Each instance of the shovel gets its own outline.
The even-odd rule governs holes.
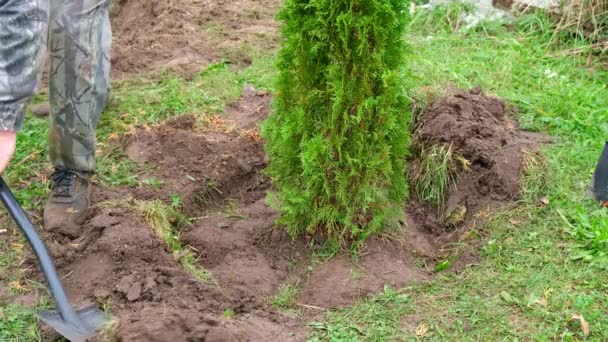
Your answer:
[[[602,153],[596,167],[591,183],[588,193],[592,198],[603,203],[608,202],[608,142],[606,142]]]
[[[52,259],[48,253],[46,246],[39,237],[27,216],[14,197],[4,180],[0,176],[0,199],[16,223],[27,239],[37,257],[51,293],[53,297],[59,312],[43,312],[39,314],[40,319],[66,338],[73,342],[86,342],[87,339],[95,336],[96,332],[107,320],[106,315],[96,307],[90,307],[77,311],[72,307],[67,298],[66,292],[58,275]]]

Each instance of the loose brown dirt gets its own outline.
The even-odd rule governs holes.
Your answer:
[[[126,140],[126,154],[133,161],[148,166],[145,172],[140,175],[140,179],[149,185],[133,191],[135,197],[143,200],[158,199],[169,201],[176,195],[183,201],[184,212],[189,215],[194,215],[213,205],[217,200],[228,197],[244,198],[248,194],[266,186],[266,181],[258,172],[265,164],[265,158],[262,148],[262,143],[236,131],[228,132],[208,132],[204,134],[192,133],[195,121],[194,116],[183,116],[169,121],[164,125],[147,130],[140,130]]]
[[[466,91],[449,88],[447,95],[433,102],[420,117],[414,140],[417,147],[427,147],[434,144],[442,144],[452,147],[455,154],[463,157],[469,165],[467,170],[460,169],[455,184],[449,188],[445,212],[439,218],[436,212],[418,208],[417,213],[427,216],[426,221],[427,228],[437,229],[441,220],[451,215],[455,210],[464,208],[465,212],[462,221],[471,221],[481,210],[499,207],[518,198],[521,188],[521,177],[528,156],[538,150],[539,144],[548,143],[552,140],[541,134],[522,131],[517,128],[517,124],[510,116],[516,112],[516,108],[510,108],[501,99],[484,95],[479,87]]]
[[[421,116],[415,135],[415,144],[447,143],[471,163],[471,170],[461,175],[449,195],[449,202],[464,203],[468,209],[466,218],[456,230],[442,227],[436,210],[413,201],[404,208],[407,219],[401,230],[391,235],[369,238],[356,262],[343,253],[324,260],[321,247],[314,239],[305,238],[293,240],[274,223],[278,213],[266,205],[265,196],[271,187],[261,172],[266,163],[262,145],[251,132],[268,111],[268,95],[245,89],[242,99],[228,108],[225,120],[234,124],[228,129],[201,129],[193,116],[178,117],[157,127],[144,127],[122,140],[128,156],[145,170],[141,176],[142,186],[138,188],[96,189],[94,202],[119,202],[128,196],[143,200],[158,200],[171,204],[173,194],[182,197],[184,211],[196,220],[180,232],[180,241],[196,252],[199,265],[212,273],[218,286],[197,280],[181,268],[179,255],[172,255],[164,242],[158,239],[146,219],[120,206],[99,206],[83,227],[85,232],[81,239],[70,240],[63,236],[46,236],[74,303],[98,302],[108,304],[116,323],[113,332],[117,341],[304,341],[307,335],[306,321],[319,318],[325,309],[343,307],[382,291],[386,284],[397,288],[431,279],[435,273],[435,264],[449,256],[456,258],[452,269],[475,263],[475,249],[467,249],[456,253],[447,246],[476,224],[479,210],[507,204],[518,196],[525,152],[536,148],[541,138],[518,130],[509,116],[509,110],[500,99],[484,96],[479,90],[455,91],[433,103]],[[297,288],[290,312],[273,309],[272,300],[287,285]],[[234,317],[227,317],[226,312],[234,312]],[[157,183],[144,182],[153,177]]]
[[[119,0],[112,3],[113,47],[113,73],[115,77],[168,69],[186,76],[190,76],[200,71],[205,65],[222,60],[227,60],[237,66],[245,66],[251,63],[253,50],[271,50],[278,45],[278,32],[274,17],[282,1],[277,0]]]

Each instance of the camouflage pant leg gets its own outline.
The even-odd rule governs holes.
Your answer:
[[[50,158],[55,167],[87,172],[93,172],[95,168],[96,128],[107,99],[109,84],[111,35],[109,16],[109,8],[110,0],[51,0],[51,9],[49,29],[50,77]]]
[[[0,0],[0,130],[6,130],[15,131],[21,128],[25,115],[25,109],[30,100],[35,88],[38,76],[43,60],[44,50],[47,40],[47,30],[49,6],[48,0]]]

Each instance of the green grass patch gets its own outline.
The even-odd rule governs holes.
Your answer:
[[[236,312],[231,308],[224,310],[223,315],[226,318],[234,318],[236,316]]]
[[[0,306],[0,341],[40,341],[42,338],[38,329],[38,319],[34,310],[17,305],[11,305],[5,306]]]
[[[280,288],[278,293],[273,297],[271,298],[270,303],[272,307],[278,310],[285,310],[291,308],[295,304],[299,291],[297,285],[287,284],[289,285],[284,285]]]
[[[527,156],[524,170],[522,199],[517,207],[504,211],[495,211],[483,228],[479,264],[456,273],[442,272],[428,285],[416,285],[399,291],[411,301],[399,305],[396,299],[382,295],[349,308],[328,313],[326,322],[315,325],[314,339],[328,341],[380,341],[403,340],[448,341],[585,340],[602,341],[608,339],[607,286],[606,210],[584,196],[592,173],[608,133],[608,98],[607,94],[608,73],[594,57],[560,53],[585,44],[579,40],[561,37],[558,45],[551,41],[555,25],[551,19],[539,14],[533,14],[518,18],[509,25],[484,24],[479,28],[465,32],[446,27],[446,8],[437,11],[421,12],[412,20],[406,37],[411,45],[411,69],[405,79],[414,99],[428,99],[441,94],[448,85],[469,88],[479,85],[488,93],[501,97],[519,109],[517,116],[523,128],[548,133],[554,137],[555,142],[542,148],[540,154]],[[586,338],[579,322],[571,320],[573,314],[583,315],[590,327],[590,335]]]
[[[363,302],[351,308],[346,308],[328,313],[326,322],[310,322],[313,332],[309,341],[313,342],[328,341],[383,341],[400,340],[401,335],[400,322],[401,317],[411,312],[413,308],[411,298],[407,293],[386,287],[384,293]]]

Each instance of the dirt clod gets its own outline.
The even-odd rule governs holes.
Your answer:
[[[127,292],[126,297],[128,301],[132,302],[137,300],[140,298],[142,291],[142,283],[140,282],[134,282],[130,287]]]
[[[97,216],[92,220],[91,219],[91,224],[94,228],[101,229],[113,226],[119,223],[119,219],[113,216],[108,212],[106,212],[102,214]]]

